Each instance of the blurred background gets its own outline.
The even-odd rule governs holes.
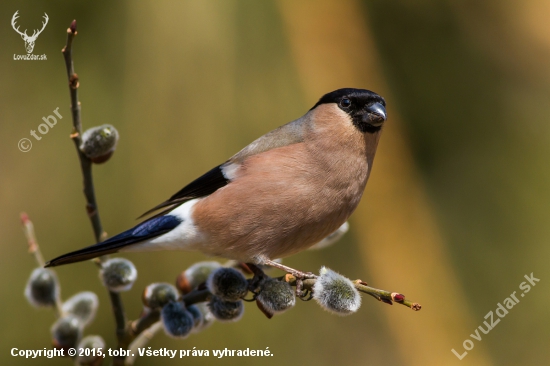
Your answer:
[[[10,348],[39,349],[51,346],[49,329],[55,318],[53,311],[32,309],[22,293],[35,261],[28,253],[18,214],[25,210],[33,221],[45,259],[94,243],[93,234],[84,207],[81,172],[70,136],[69,94],[61,51],[70,21],[78,19],[78,35],[74,44],[75,69],[79,76],[83,128],[109,123],[117,127],[121,136],[116,153],[107,164],[94,167],[95,187],[104,228],[111,236],[136,224],[135,218],[264,133],[305,113],[325,93],[341,87],[368,88],[386,97],[389,115],[363,201],[351,220],[351,231],[336,245],[321,251],[307,251],[284,261],[291,266],[316,272],[321,264],[382,289],[398,291],[424,306],[418,313],[401,306],[388,306],[366,296],[359,312],[344,319],[327,313],[314,303],[300,303],[291,311],[268,320],[251,304],[247,304],[244,319],[234,324],[219,324],[179,342],[160,333],[149,345],[171,349],[269,349],[276,356],[262,359],[198,358],[186,361],[199,365],[267,364],[542,365],[550,358],[549,270],[550,142],[550,1],[511,1],[379,1],[165,1],[75,2],[63,0],[45,2],[8,0],[0,3],[0,187],[0,269],[2,304],[0,315],[1,364],[69,365],[71,360],[27,360],[10,356]],[[195,253],[125,254],[138,267],[139,277],[132,290],[122,294],[129,319],[135,319],[141,311],[141,291],[149,282],[173,282],[178,273],[205,256]],[[81,290],[95,291],[101,300],[98,316],[84,334],[100,334],[111,348],[115,346],[114,324],[108,298],[93,264],[87,262],[56,268],[64,299]],[[488,335],[483,335],[461,362],[451,351],[464,352],[463,343],[484,320],[484,316],[518,288],[527,273],[541,280]],[[19,10],[21,30],[37,28],[45,11],[50,22],[37,39],[34,54],[47,54],[47,61],[13,61],[13,54],[25,54],[24,43],[9,24],[14,11]],[[28,136],[57,106],[63,117],[39,142]],[[138,359],[137,365],[171,365],[182,361],[159,358]],[[17,142],[24,137],[34,140],[31,152],[18,151]]]

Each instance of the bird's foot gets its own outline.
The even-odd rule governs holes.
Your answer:
[[[280,263],[268,259],[264,259],[262,264],[275,268],[279,269],[283,271],[292,275],[298,279],[304,280],[307,279],[314,279],[318,277],[318,276],[310,272],[306,272],[300,271],[284,265]]]
[[[255,301],[256,297],[259,293],[260,284],[267,276],[262,269],[258,266],[252,263],[239,263],[238,265],[243,271],[248,273],[253,274],[253,278],[249,282],[249,290],[253,295],[253,299],[245,301]]]
[[[303,281],[307,279],[314,279],[318,277],[318,276],[310,272],[306,272],[300,271],[271,260],[265,259],[262,264],[267,265],[271,267],[277,268],[289,274],[290,274],[296,278],[296,296],[302,300],[306,301],[311,299],[311,295],[310,291],[303,291]]]

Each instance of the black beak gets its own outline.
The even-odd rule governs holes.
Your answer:
[[[380,103],[374,103],[366,108],[367,113],[363,115],[363,122],[364,122],[376,127],[381,126],[383,122],[387,120],[386,110],[384,106]]]

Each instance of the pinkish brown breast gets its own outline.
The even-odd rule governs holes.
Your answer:
[[[250,157],[244,160],[235,178],[231,183],[198,202],[194,207],[193,218],[199,230],[207,235],[208,242],[196,248],[204,253],[254,263],[260,258],[272,259],[285,257],[306,249],[329,235],[345,222],[358,205],[368,179],[369,165],[373,159],[379,134],[362,134],[354,128],[338,108],[328,105],[319,107],[306,123],[303,142],[273,149]]]

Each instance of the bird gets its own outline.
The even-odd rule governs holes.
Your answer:
[[[86,260],[113,253],[164,250],[195,250],[207,255],[221,257],[255,265],[268,265],[292,272],[290,268],[274,260],[293,255],[315,245],[344,225],[359,203],[370,175],[382,128],[387,118],[385,99],[374,92],[364,89],[344,88],[327,93],[303,116],[261,136],[227,160],[193,181],[166,200],[145,213],[141,217],[154,214],[134,227],[99,243],[60,256],[45,263],[47,268]]]

